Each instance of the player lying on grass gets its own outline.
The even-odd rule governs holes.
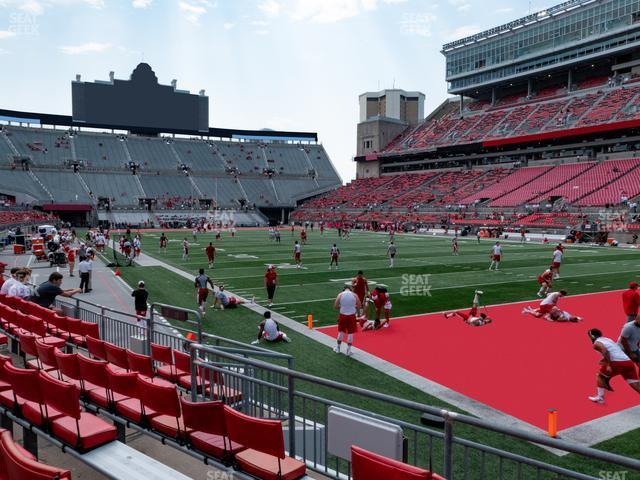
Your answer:
[[[570,322],[574,323],[581,322],[582,318],[574,315],[566,311],[561,310],[557,307],[553,307],[551,311],[543,316],[544,319],[549,321],[556,322]]]
[[[617,343],[603,335],[599,329],[595,328],[588,331],[588,334],[593,344],[593,348],[601,354],[600,369],[597,375],[597,395],[587,397],[595,403],[603,404],[604,400],[605,390],[614,391],[610,384],[610,380],[616,376],[621,375],[633,390],[640,393],[640,381],[634,364]]]
[[[291,342],[290,338],[285,333],[280,331],[278,323],[271,318],[271,312],[266,310],[263,314],[265,320],[262,321],[258,327],[259,329],[258,338],[251,343],[255,345],[262,339],[268,342],[277,342],[282,341]]]
[[[549,290],[552,286],[553,280],[553,273],[551,268],[547,269],[538,276],[537,280],[540,285],[540,288],[537,294],[538,297],[542,298],[546,296]]]
[[[235,308],[239,305],[246,302],[236,297],[230,297],[224,289],[224,285],[220,284],[218,292],[216,292],[214,302],[210,308],[215,308],[217,304],[221,310],[228,308]]]
[[[474,293],[474,298],[472,303],[472,307],[468,312],[460,311],[446,312],[443,314],[445,318],[450,318],[457,315],[460,318],[466,323],[473,326],[483,326],[492,322],[493,320],[484,313],[479,313],[480,296],[484,293],[477,289]]]
[[[549,294],[542,300],[537,308],[533,308],[529,306],[524,307],[521,314],[530,314],[538,318],[543,317],[548,314],[556,307],[558,302],[560,298],[566,296],[567,294],[566,290],[562,290],[558,292],[553,292]]]

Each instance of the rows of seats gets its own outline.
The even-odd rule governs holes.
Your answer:
[[[93,169],[116,169],[125,168],[129,161],[123,145],[124,140],[118,137],[109,134],[91,133],[86,133],[80,132],[73,135],[72,143],[74,143],[77,160],[81,162],[87,167]]]
[[[530,200],[543,194],[556,187],[565,183],[583,172],[587,171],[595,165],[595,162],[585,162],[581,163],[564,164],[551,169],[534,179],[525,183],[519,188],[491,202],[488,206],[495,207],[506,207],[522,205],[526,203]]]
[[[178,160],[165,139],[151,138],[140,138],[133,136],[128,136],[126,142],[126,146],[133,161],[141,166],[142,169],[151,171],[156,170],[176,170],[179,164]]]
[[[392,207],[401,207],[405,206],[410,207],[419,199],[414,196],[418,193],[421,193],[423,190],[438,174],[434,172],[432,173],[426,173],[406,175],[400,175],[400,177],[398,188],[399,195],[396,196],[387,204]]]
[[[7,211],[0,211],[0,227],[14,225],[22,225],[40,222],[50,221],[54,218],[47,214],[35,211],[13,211],[9,210]]]
[[[46,129],[43,128],[31,129],[12,127],[5,128],[6,136],[16,148],[21,155],[31,157],[35,166],[62,166],[66,160],[72,160],[72,151],[69,137],[66,131]]]
[[[173,145],[181,160],[195,172],[206,171],[220,173],[225,172],[225,167],[222,159],[217,152],[216,148],[207,142],[200,140],[183,140],[175,139]]]
[[[623,198],[630,199],[640,195],[640,169],[637,167],[632,170],[627,172],[612,182],[596,189],[590,194],[578,200],[575,204],[579,206],[599,206],[609,204],[620,204]]]
[[[442,477],[430,471],[391,459],[354,445],[351,448],[351,471],[353,480],[369,480],[374,478],[400,480],[444,480]]]
[[[62,468],[55,467],[39,462],[36,457],[15,442],[10,430],[0,429],[0,480],[71,480],[72,477],[70,471]]]
[[[486,188],[466,197],[461,200],[461,204],[471,204],[477,201],[484,200],[494,200],[530,182],[552,168],[549,166],[541,166],[537,167],[528,167],[515,170],[507,176],[496,182]]]
[[[564,212],[555,212],[553,213],[534,213],[522,217],[513,223],[520,226],[529,227],[563,228],[573,225],[580,222],[580,216]]]
[[[83,172],[81,175],[94,197],[103,197],[112,199],[114,205],[138,205],[138,200],[145,196],[134,176],[130,174],[98,173],[90,172]]]

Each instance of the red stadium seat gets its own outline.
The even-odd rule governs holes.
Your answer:
[[[234,455],[235,461],[240,469],[263,480],[293,480],[303,477],[306,473],[306,467],[304,463],[285,455],[282,422],[275,420],[259,419],[248,416],[236,411],[225,405],[225,418],[229,439],[246,447],[246,449]]]
[[[81,411],[80,404],[80,391],[75,385],[60,381],[40,372],[40,382],[47,406],[57,410],[64,415],[50,422],[52,434],[73,448],[82,451],[90,450],[116,439],[117,433],[116,428],[90,413]]]
[[[391,459],[360,448],[356,446],[351,446],[351,460],[352,476],[353,480],[367,480],[376,478],[394,480],[444,480],[442,477],[426,470]]]
[[[207,455],[219,459],[227,459],[229,456],[244,450],[243,446],[230,441],[227,434],[224,410],[224,405],[221,401],[191,402],[183,396],[180,399],[184,424],[189,431],[188,437],[192,447]]]
[[[104,346],[106,354],[106,361],[112,364],[125,370],[128,370],[128,359],[126,349],[117,346],[113,344],[108,342],[104,342]]]
[[[11,433],[7,430],[0,430],[0,480],[71,480],[71,475],[70,471],[51,466],[38,462],[31,454],[14,442]]]
[[[156,373],[161,377],[175,383],[178,379],[178,375],[174,363],[172,350],[170,347],[152,343],[151,346],[151,356],[154,361],[163,365],[156,367]]]
[[[53,351],[56,359],[56,363],[61,380],[71,383],[79,387],[82,393],[86,395],[87,393],[87,386],[83,386],[81,378],[77,353],[68,354],[64,353],[57,349]],[[99,388],[97,387],[89,387],[89,390],[93,388]]]
[[[148,409],[156,414],[148,418],[151,428],[163,434],[173,438],[186,438],[188,433],[183,421],[176,386],[172,384],[168,385],[160,385],[152,382],[146,378],[138,375],[138,386],[145,411],[145,416]]]
[[[107,368],[108,362],[103,360],[94,360],[79,354],[77,358],[82,385],[82,389],[88,400],[104,408],[110,408],[111,404],[111,398],[108,390],[109,386],[107,372]]]
[[[136,372],[114,371],[110,368],[107,368],[107,374],[109,381],[109,387],[111,394],[114,399],[114,409],[117,414],[130,420],[135,423],[142,424],[145,417],[155,415],[155,412],[151,410],[145,411],[142,404],[140,391],[138,387],[138,375]]]
[[[102,360],[106,360],[107,354],[106,356],[105,342],[96,337],[90,336],[86,337],[87,349],[89,353],[93,358]]]

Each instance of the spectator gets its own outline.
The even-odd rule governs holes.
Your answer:
[[[626,323],[635,321],[638,317],[638,312],[640,305],[640,294],[638,291],[638,282],[629,282],[629,289],[624,292],[622,296],[623,303],[623,307],[624,311],[627,316]]]
[[[12,267],[10,271],[10,276],[3,284],[1,288],[0,286],[0,293],[6,295],[7,295],[9,290],[14,283],[17,282],[16,277],[17,272],[22,269],[19,267]]]
[[[73,247],[69,249],[67,256],[67,260],[69,268],[69,275],[70,277],[74,277],[73,271],[74,271],[75,262],[76,258],[76,253],[74,248]]]
[[[81,281],[80,282],[79,289],[85,293],[89,293],[91,290],[89,287],[90,276],[92,268],[92,261],[86,257],[81,257],[78,269],[80,276]]]
[[[131,296],[134,297],[134,304],[137,318],[138,322],[139,322],[145,319],[147,314],[147,309],[148,291],[146,291],[144,281],[139,281],[137,289],[132,291]]]
[[[18,297],[24,299],[28,299],[31,295],[31,289],[29,285],[29,282],[31,274],[31,269],[25,268],[16,272],[15,279],[8,291],[7,295],[13,297]]]
[[[40,285],[36,290],[35,295],[31,297],[31,301],[46,308],[50,308],[61,314],[63,313],[61,309],[52,308],[53,305],[57,296],[71,297],[76,294],[82,291],[80,288],[75,288],[63,290],[61,286],[63,279],[63,275],[57,272],[50,273],[49,280]]]
[[[282,341],[291,342],[290,338],[284,333],[279,331],[279,326],[276,321],[271,318],[271,311],[265,311],[263,315],[265,320],[260,323],[258,337],[252,344],[257,344],[260,340],[264,338],[267,342],[275,342]]]
[[[634,321],[626,323],[623,327],[618,342],[623,350],[631,360],[635,362],[640,370],[640,318],[638,315]]]
[[[271,264],[268,267],[264,277],[265,286],[267,291],[268,304],[267,305],[269,308],[273,306],[273,301],[274,295],[277,285],[277,275],[275,265]]]

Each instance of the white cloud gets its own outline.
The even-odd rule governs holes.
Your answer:
[[[302,20],[306,20],[319,23],[334,23],[344,19],[356,16],[360,13],[360,2],[357,0],[296,0],[295,5],[291,13],[291,18],[298,21]]]
[[[503,7],[505,8],[500,8],[495,11],[495,13],[500,14],[509,13],[513,12],[514,9],[511,7]]]
[[[141,9],[145,9],[151,6],[153,0],[132,0],[132,6],[135,8]]]
[[[455,8],[457,12],[465,12],[470,10],[471,8],[471,4],[466,0],[449,0],[449,4]]]
[[[476,25],[463,25],[451,31],[445,35],[446,39],[451,41],[461,39],[473,35],[482,31],[482,28]]]
[[[431,36],[431,25],[438,19],[435,15],[428,13],[405,13],[400,23],[401,33],[405,35],[414,35],[426,37]]]
[[[269,22],[267,22],[263,20],[255,20],[250,23],[254,26],[261,27],[265,27],[269,25]]]
[[[231,22],[227,22],[223,24],[224,31],[225,30],[229,30],[233,29],[236,25],[236,23]]]
[[[43,15],[45,8],[71,6],[89,6],[95,8],[103,8],[105,4],[104,0],[0,0],[0,7],[13,7],[32,15]]]
[[[199,24],[200,17],[206,13],[207,13],[207,7],[213,6],[209,1],[203,0],[193,3],[181,0],[178,3],[179,8],[183,13],[186,19],[190,22],[194,24]]]
[[[90,53],[101,53],[106,51],[110,49],[113,45],[110,43],[103,43],[89,42],[84,44],[63,46],[59,47],[61,51],[65,54],[70,55],[80,55]]]
[[[11,37],[15,36],[15,32],[11,31],[4,30],[0,30],[0,40]]]
[[[254,30],[254,34],[259,35],[268,35],[269,33],[269,31],[265,29]]]
[[[258,5],[258,9],[262,11],[266,16],[273,17],[277,16],[280,12],[283,6],[282,4],[275,0],[266,0]]]

